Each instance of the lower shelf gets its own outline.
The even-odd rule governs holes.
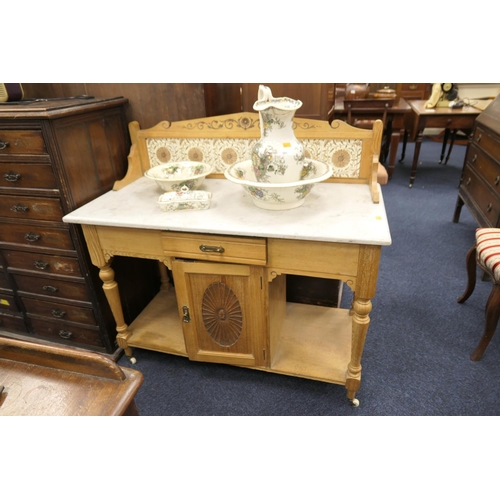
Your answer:
[[[132,334],[128,341],[129,347],[135,347],[172,354],[187,356],[183,333],[182,326],[177,307],[177,303],[174,288],[167,290],[161,290],[129,327],[129,329]]]
[[[270,371],[278,373],[340,384],[345,385],[347,367],[351,357],[352,317],[347,309],[331,308],[303,304],[287,303],[286,314],[276,351],[273,356],[271,363]]]
[[[349,310],[295,303],[286,303],[286,315],[283,322],[279,339],[269,367],[251,367],[260,370],[344,385],[346,380],[346,373],[351,354],[352,319]],[[129,329],[132,334],[128,341],[129,346],[171,354],[187,356],[183,333],[174,290],[159,291],[159,293],[131,325]]]

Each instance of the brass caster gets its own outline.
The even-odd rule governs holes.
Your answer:
[[[360,404],[358,399],[357,398],[353,398],[355,399],[350,400],[351,406],[356,407],[360,406],[358,405]]]

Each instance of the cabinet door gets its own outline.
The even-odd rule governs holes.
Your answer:
[[[245,366],[266,366],[266,318],[265,311],[263,267],[255,266],[174,260],[172,268],[179,310],[183,323],[183,328],[188,356],[191,360],[222,363]]]

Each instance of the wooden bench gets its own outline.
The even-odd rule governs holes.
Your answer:
[[[103,355],[86,351],[57,346],[41,345],[13,339],[0,338],[0,416],[97,416],[138,415],[134,398],[143,381],[142,373],[132,369],[119,367],[115,362]]]
[[[226,115],[173,122],[163,121],[148,129],[140,129],[139,123],[134,121],[129,124],[132,146],[130,151],[128,171],[125,177],[115,183],[114,189],[118,190],[141,176],[148,169],[165,162],[186,160],[201,161],[214,165],[214,170],[211,177],[222,177],[225,169],[234,163],[250,159],[252,147],[261,135],[258,113],[237,113]],[[386,184],[388,178],[386,169],[379,161],[383,125],[381,120],[375,120],[372,130],[357,128],[336,119],[330,125],[328,121],[299,118],[294,118],[294,129],[296,137],[304,144],[306,156],[333,165],[333,175],[327,182],[363,183],[368,185],[374,202],[379,202],[379,184]]]

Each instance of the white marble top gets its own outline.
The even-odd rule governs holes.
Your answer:
[[[391,238],[382,193],[378,205],[372,202],[368,184],[320,183],[315,185],[302,206],[294,209],[278,211],[266,210],[256,207],[241,186],[232,183],[225,179],[206,179],[200,188],[212,192],[211,208],[204,210],[195,210],[163,212],[157,202],[162,192],[153,181],[143,177],[118,191],[110,191],[67,215],[63,218],[64,222],[92,225],[140,228],[241,236],[263,237],[363,244],[391,245]]]

